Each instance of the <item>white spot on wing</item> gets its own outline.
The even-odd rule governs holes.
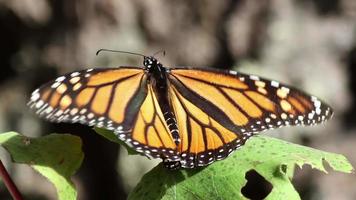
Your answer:
[[[271,86],[278,88],[279,86],[279,82],[275,81],[271,81]]]
[[[237,72],[232,70],[230,70],[229,73],[233,75],[237,75]]]
[[[39,108],[45,103],[41,100],[36,103],[36,108]]]
[[[321,114],[321,110],[318,106],[315,110],[316,114],[319,115]]]
[[[64,76],[63,76],[58,77],[55,81],[57,82],[61,82],[66,79],[65,78]]]
[[[281,87],[282,90],[286,92],[284,93],[287,93],[287,95],[290,91],[290,89],[286,87]]]
[[[31,101],[35,101],[39,99],[40,95],[38,92],[34,92],[31,97]]]
[[[78,72],[73,72],[73,74],[72,72],[70,76],[73,77],[80,75],[80,73]]]
[[[259,77],[254,75],[250,75],[250,79],[255,80],[259,80]]]
[[[58,87],[61,83],[62,82],[56,82],[52,84],[51,87],[52,88],[54,89]]]
[[[319,100],[315,100],[314,102],[314,106],[317,108],[319,108],[321,106],[321,102]]]

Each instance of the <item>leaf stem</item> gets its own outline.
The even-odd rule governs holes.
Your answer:
[[[23,200],[22,196],[18,189],[14,183],[9,175],[9,174],[3,164],[1,160],[0,161],[0,175],[2,178],[6,187],[10,193],[14,200]]]

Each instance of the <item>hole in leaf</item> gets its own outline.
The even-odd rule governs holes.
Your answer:
[[[318,170],[313,170],[311,166],[309,165],[303,165],[303,169],[296,167],[292,181],[294,187],[299,194],[302,199],[315,199],[315,194],[317,194],[320,192],[318,187],[317,186],[316,177],[319,176],[323,175],[323,172],[317,171]]]
[[[271,192],[273,187],[271,183],[267,181],[267,180],[254,170],[251,170],[246,173],[245,177],[247,181],[246,185],[241,189],[242,194],[246,197],[250,199],[256,200],[259,199],[263,199]]]
[[[281,171],[285,174],[287,174],[287,165],[283,164],[280,166]]]

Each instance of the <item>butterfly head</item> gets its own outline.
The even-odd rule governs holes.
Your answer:
[[[143,63],[144,67],[145,65],[146,70],[151,71],[158,67],[158,65],[160,65],[159,61],[155,58],[152,56],[148,56],[146,57],[145,55]]]

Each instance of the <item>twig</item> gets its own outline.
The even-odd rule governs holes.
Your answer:
[[[14,200],[23,200],[22,196],[14,183],[8,173],[1,160],[0,161],[0,175],[2,178],[6,187],[10,193]]]

